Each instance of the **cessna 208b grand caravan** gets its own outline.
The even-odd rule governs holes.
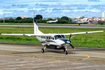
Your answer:
[[[3,33],[0,35],[11,35],[24,36],[30,36],[28,37],[33,36],[34,36],[41,42],[44,47],[44,48],[41,49],[43,54],[46,48],[57,49],[63,49],[66,55],[68,54],[67,49],[67,48],[69,45],[74,49],[73,45],[71,43],[70,39],[73,37],[78,34],[84,34],[91,33],[102,32],[104,31],[97,31],[83,32],[72,33],[58,34],[46,34],[42,33],[38,28],[36,20],[34,23],[34,34],[3,34]],[[65,35],[66,37],[68,34],[69,38],[69,39],[66,39]],[[73,34],[74,36],[72,36]]]

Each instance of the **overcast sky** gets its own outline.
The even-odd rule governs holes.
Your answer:
[[[89,17],[102,17],[102,12],[104,12],[105,10],[105,0],[0,0],[0,18],[3,18],[3,14],[5,13],[5,16],[8,17],[13,17],[24,16],[33,17],[33,13],[34,11],[36,15],[39,14],[41,14],[43,17],[48,18],[52,18],[65,16],[70,17],[82,16]]]

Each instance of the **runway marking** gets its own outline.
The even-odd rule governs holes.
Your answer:
[[[99,66],[101,65],[97,65],[91,66],[93,65],[89,66],[91,65],[87,66],[83,66],[85,65],[81,66],[78,66],[70,68],[62,68],[62,70],[79,70],[79,69],[83,70],[87,68],[94,68],[103,67],[105,65]],[[59,70],[58,68],[57,70]]]
[[[26,57],[37,58],[50,59],[61,60],[66,62],[67,61],[73,61],[86,62],[92,63],[105,64],[105,62],[93,61],[85,61],[90,58],[90,56],[86,54],[82,53],[76,53],[79,54],[83,54],[87,56],[87,58],[83,58],[82,60],[74,59],[70,59],[60,58],[48,57],[36,56],[23,55],[15,54],[10,54],[0,53],[2,55],[8,55],[15,56]]]
[[[76,53],[78,54],[82,54],[87,56],[87,58],[83,58],[82,60],[86,60],[90,58],[90,56],[86,54],[82,53]]]
[[[0,53],[0,54],[4,55],[8,55],[17,56],[24,57],[28,57],[39,58],[52,59],[62,60],[71,61],[77,61],[79,60],[70,59],[66,59],[62,58],[64,59],[60,58],[54,58],[52,57],[53,58],[49,57],[35,56],[30,56],[32,55],[28,56],[30,55],[25,55],[13,54],[8,54]],[[82,54],[87,56],[89,57],[85,58],[84,58],[80,60],[85,60],[90,58],[90,56],[86,54],[82,53],[75,53],[78,54]]]
[[[67,62],[69,61],[54,61],[56,62],[52,61],[54,62],[48,62],[36,63],[30,63],[18,64],[6,65],[0,65],[0,67],[8,67],[21,66],[29,65],[33,65],[40,64],[38,65],[45,64],[49,64],[58,63]]]

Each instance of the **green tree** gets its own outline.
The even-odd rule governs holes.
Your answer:
[[[9,22],[8,18],[7,20],[5,20],[6,23],[10,23]]]
[[[54,20],[52,18],[48,18],[48,20]]]
[[[68,23],[68,21],[64,19],[58,19],[58,22],[56,23],[65,24],[63,23]]]
[[[10,18],[9,21],[10,23],[14,23],[14,19],[12,18]]]
[[[102,25],[105,24],[105,21],[102,21],[98,24]]]
[[[3,23],[3,20],[0,20],[0,23]]]
[[[61,17],[61,19],[68,20],[70,19],[66,16],[62,16],[64,17]]]
[[[86,17],[82,16],[79,18],[82,19]]]
[[[26,18],[28,24],[29,23],[33,23],[33,19],[31,18]]]
[[[36,17],[34,18],[38,19],[42,19],[43,18],[42,15],[36,15]]]
[[[69,21],[72,22],[72,20],[73,19],[69,18]]]
[[[22,20],[22,18],[21,17],[17,17],[16,20]]]
[[[96,17],[92,17],[92,21],[94,18]]]
[[[18,23],[18,20],[14,20],[14,23]]]

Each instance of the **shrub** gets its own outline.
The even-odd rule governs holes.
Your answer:
[[[102,21],[98,24],[102,25],[105,24],[105,21]]]
[[[63,19],[58,19],[58,22],[56,23],[59,23],[63,24],[69,22],[67,20]]]
[[[0,23],[3,23],[3,20],[0,20]]]
[[[18,23],[18,20],[14,20],[14,23]]]

